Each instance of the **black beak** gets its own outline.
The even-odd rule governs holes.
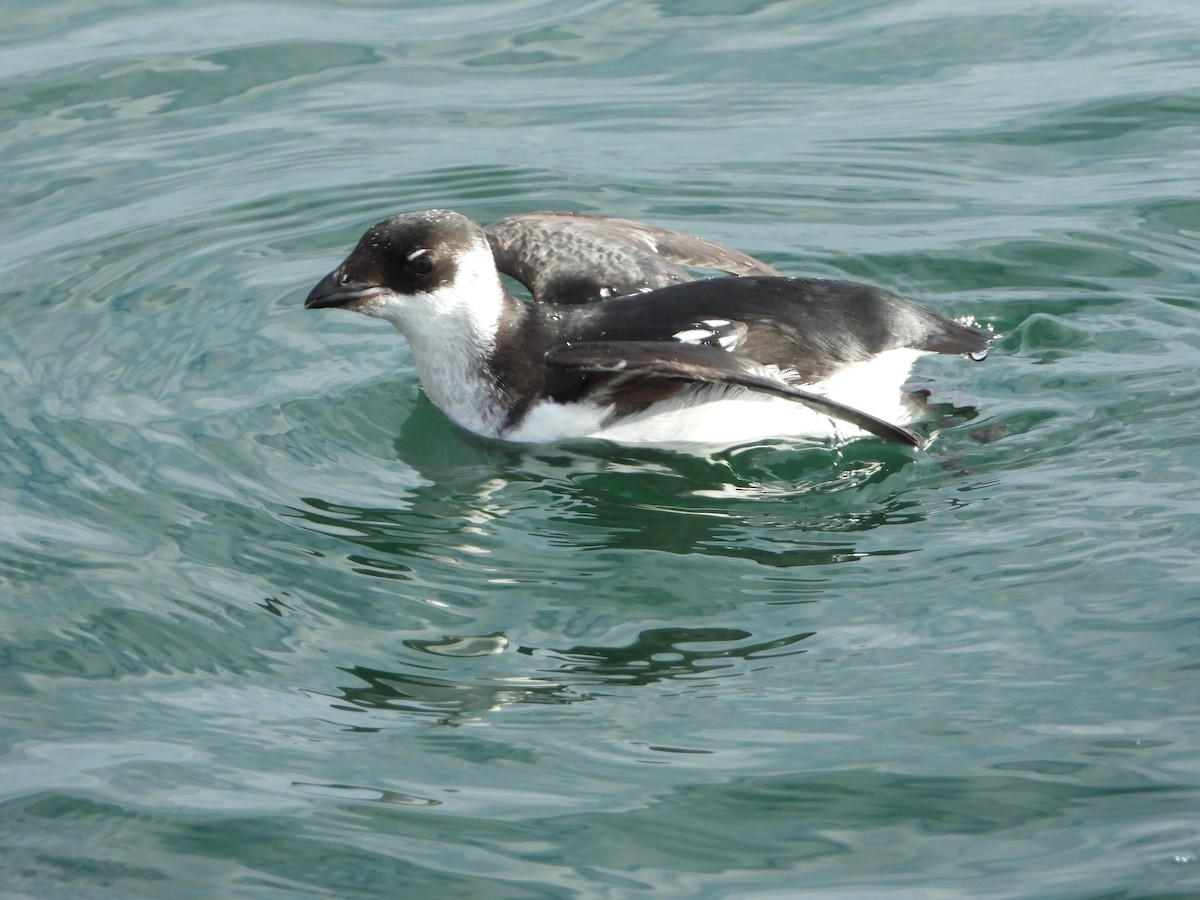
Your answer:
[[[345,281],[343,274],[339,268],[326,276],[309,292],[304,305],[306,309],[328,308],[348,305],[357,300],[369,299],[387,291],[382,286],[363,283]]]

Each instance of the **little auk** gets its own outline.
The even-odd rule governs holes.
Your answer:
[[[305,308],[341,307],[392,322],[412,347],[420,381],[429,399],[459,426],[481,435],[522,443],[587,437],[630,443],[686,443],[730,446],[767,438],[850,438],[872,435],[920,448],[923,438],[908,427],[915,412],[903,387],[915,359],[930,352],[983,358],[993,335],[882,289],[849,281],[786,277],[754,258],[705,239],[626,220],[579,213],[532,213],[510,217],[485,228],[455,211],[432,210],[395,215],[369,228],[347,258],[310,291]],[[684,266],[722,271],[741,277],[693,280]],[[532,301],[518,300],[505,288],[501,272],[528,288]]]

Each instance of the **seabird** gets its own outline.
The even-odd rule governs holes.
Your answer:
[[[882,289],[846,281],[782,277],[764,263],[710,241],[630,221],[583,214],[534,213],[503,220],[487,229],[453,210],[430,210],[393,216],[369,228],[347,258],[310,291],[305,308],[341,307],[389,321],[406,337],[413,351],[422,386],[433,403],[462,428],[485,436],[526,443],[588,437],[626,442],[693,443],[730,446],[764,438],[832,437],[839,440],[871,434],[919,448],[922,438],[906,426],[914,414],[902,387],[916,358],[932,352],[982,357],[993,335]],[[510,274],[531,291],[532,303],[516,299],[505,288],[499,273]],[[743,276],[693,281],[682,266],[716,269]]]

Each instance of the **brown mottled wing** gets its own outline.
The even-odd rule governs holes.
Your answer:
[[[678,265],[720,271],[739,276],[762,275],[780,275],[778,271],[769,265],[753,257],[716,242],[681,232],[624,219],[588,216],[588,218],[597,219],[643,242],[660,256]]]
[[[546,362],[553,367],[572,371],[652,375],[698,382],[728,384],[771,394],[802,403],[819,412],[852,424],[872,434],[913,447],[922,446],[921,438],[915,432],[827,398],[789,385],[777,378],[768,369],[751,359],[713,347],[680,343],[629,341],[599,341],[574,343],[553,348],[546,355]]]
[[[721,271],[736,275],[778,275],[772,267],[752,257],[712,241],[670,230],[628,220],[583,213],[537,212],[508,217],[486,228],[499,270],[523,283],[537,303],[576,304],[660,288],[692,280],[684,266]]]

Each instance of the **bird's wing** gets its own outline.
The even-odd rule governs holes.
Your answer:
[[[709,240],[629,220],[582,213],[536,212],[509,217],[485,228],[499,270],[523,283],[538,303],[575,304],[656,289],[692,280],[685,267],[709,269],[736,275],[778,275],[771,266],[745,254]]]
[[[626,219],[597,216],[590,214],[571,214],[581,222],[590,222],[598,233],[613,241],[623,238],[646,247],[658,256],[678,265],[720,271],[739,276],[780,274],[777,270],[762,261],[729,247],[707,239]]]
[[[915,432],[827,398],[789,385],[752,359],[708,345],[650,341],[588,341],[554,347],[546,355],[546,361],[552,367],[569,371],[653,376],[697,382],[734,385],[800,402],[821,413],[849,423],[878,436],[913,447],[920,447],[923,441]]]
[[[989,332],[956,322],[912,301],[873,286],[833,280],[773,277],[705,279],[658,289],[650,293],[602,300],[555,312],[555,327],[545,347],[580,341],[679,341],[717,345],[764,365],[795,371],[797,384],[821,382],[849,364],[866,362],[892,349],[907,349],[922,353],[982,354],[994,336]],[[713,341],[707,333],[710,328],[719,332]]]

